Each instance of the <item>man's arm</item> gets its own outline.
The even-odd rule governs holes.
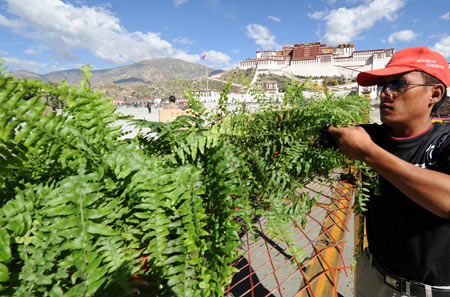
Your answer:
[[[450,220],[450,175],[435,171],[418,167],[399,158],[375,144],[365,130],[360,127],[352,127],[342,128],[330,127],[328,131],[334,138],[341,151],[348,157],[362,161],[366,163],[416,203],[429,211],[442,218]]]

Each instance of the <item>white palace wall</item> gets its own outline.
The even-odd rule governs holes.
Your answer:
[[[302,60],[292,61],[290,66],[286,66],[282,68],[275,64],[257,64],[256,70],[260,73],[291,74],[302,76],[343,76],[347,78],[354,78],[359,72],[364,71],[382,68],[387,64],[391,57],[375,58],[371,58],[366,59],[342,58],[334,59],[330,62],[322,62],[317,60]]]
[[[290,70],[292,74],[302,76],[333,76],[338,75],[338,69],[333,66],[331,62],[319,62],[315,60],[299,60],[297,61],[293,61],[290,67],[286,71]]]
[[[317,55],[315,59],[299,60],[291,60],[287,57],[259,53],[256,58],[249,59],[240,62],[239,67],[241,69],[256,68],[257,74],[266,73],[271,73],[281,75],[317,76],[343,76],[347,78],[354,78],[360,71],[364,71],[382,68],[387,64],[391,57],[387,55],[387,50],[381,50],[353,51],[351,47],[348,52],[341,50],[336,54],[327,54]]]

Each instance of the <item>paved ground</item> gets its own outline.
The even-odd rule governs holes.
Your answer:
[[[150,121],[159,122],[159,114],[157,109],[152,109],[151,113],[148,112],[147,108],[122,107],[120,107],[115,111],[123,115],[131,115],[135,117],[133,118],[140,119],[144,119]],[[123,131],[127,133],[123,138],[134,138],[138,132],[137,128],[131,125],[125,120],[121,120],[116,123],[123,126]]]
[[[122,114],[125,115],[132,115],[136,118],[141,119],[145,119],[151,121],[159,121],[158,109],[152,108],[152,112],[150,114],[146,108],[123,107],[119,107],[118,109],[117,107],[117,112]]]
[[[349,271],[342,270],[339,277],[338,289],[338,293],[340,296],[349,297],[353,296],[354,288],[354,275],[353,270]],[[354,215],[351,215],[348,225],[349,231],[345,239],[346,243],[343,252],[344,261],[346,265],[351,265],[354,257]]]
[[[371,101],[372,109],[370,115],[371,120],[375,123],[381,123],[380,119],[379,104],[379,99],[372,99]]]

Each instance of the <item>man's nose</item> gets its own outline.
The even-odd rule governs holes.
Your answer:
[[[380,93],[380,98],[385,99],[387,99],[392,100],[394,97],[393,93],[389,90],[387,89],[389,88],[383,88],[381,92]]]

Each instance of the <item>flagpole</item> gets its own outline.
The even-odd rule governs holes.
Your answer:
[[[205,74],[206,84],[207,92],[209,88],[208,87],[208,83],[207,68],[207,63],[205,58]]]
[[[205,58],[206,58],[206,52],[204,52],[202,57],[200,58],[203,60],[205,60],[205,71],[206,87],[207,92],[209,89],[208,83],[207,68],[207,62]]]

